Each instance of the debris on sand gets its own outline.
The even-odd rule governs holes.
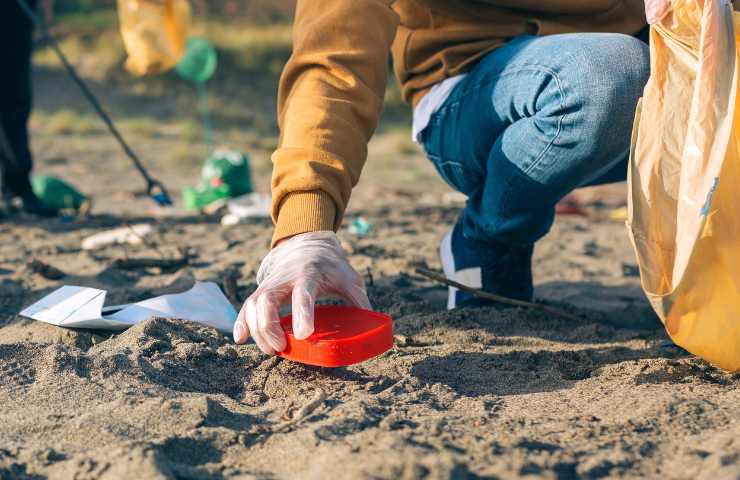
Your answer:
[[[145,237],[151,234],[152,230],[152,225],[148,224],[135,224],[101,232],[90,236],[84,239],[81,244],[83,250],[95,250],[106,246],[119,244],[140,245],[144,243]]]
[[[417,267],[416,273],[436,281],[464,291],[480,298],[494,302],[538,310],[567,320],[580,321],[581,319],[577,316],[560,309],[543,304],[514,299],[472,288],[449,279],[441,274],[431,271],[421,267]]]
[[[232,199],[227,202],[228,213],[222,217],[221,222],[222,226],[230,226],[245,222],[251,219],[269,218],[271,213],[271,199],[270,195],[254,192]]]
[[[364,217],[362,216],[358,216],[353,219],[348,228],[349,233],[359,236],[367,236],[371,232],[373,228],[373,224]]]
[[[66,273],[56,267],[35,258],[25,265],[30,273],[37,274],[49,280],[58,280],[66,276]]]
[[[175,258],[152,258],[148,257],[130,258],[118,258],[113,261],[113,266],[123,270],[137,270],[149,268],[157,268],[164,272],[173,272],[182,268],[189,264],[189,255],[183,254],[182,256]]]
[[[196,282],[192,288],[182,293],[158,296],[132,304],[104,307],[107,291],[93,288],[67,285],[63,286],[21,311],[19,315],[54,325],[72,328],[84,328],[114,330],[123,330],[153,317],[168,317],[191,321],[212,327],[224,333],[230,333],[236,320],[237,313],[216,284],[211,282]]]
[[[292,418],[280,424],[273,428],[273,432],[277,433],[287,431],[309,416],[325,402],[327,398],[326,392],[322,389],[318,388],[311,399],[293,413]]]

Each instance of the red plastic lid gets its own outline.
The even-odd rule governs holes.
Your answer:
[[[281,324],[286,333],[287,341],[286,349],[276,355],[306,364],[329,367],[347,366],[365,361],[383,353],[393,346],[392,320],[389,316],[378,312],[343,306],[319,306],[315,308],[314,333],[305,340],[294,339],[292,328],[292,314],[281,319]]]

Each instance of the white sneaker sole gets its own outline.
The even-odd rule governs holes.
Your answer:
[[[482,273],[480,267],[474,267],[458,270],[456,268],[451,244],[452,230],[450,230],[443,238],[440,244],[440,259],[445,276],[449,279],[478,290],[482,288]],[[454,287],[448,287],[448,296],[447,309],[450,310],[457,308],[456,299],[458,289]]]
[[[441,262],[443,271],[446,277],[451,280],[455,280],[455,269],[454,258],[452,253],[451,244],[452,230],[450,230],[442,239],[440,243],[439,252]],[[450,310],[456,308],[456,294],[458,289],[454,287],[448,287],[448,294],[447,309]]]

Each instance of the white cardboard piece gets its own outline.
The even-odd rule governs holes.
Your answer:
[[[65,286],[61,287],[20,312],[21,316],[68,328],[88,328],[112,330],[122,330],[155,316],[176,318],[191,321],[215,328],[223,333],[231,333],[238,314],[216,284],[212,282],[197,282],[190,290],[177,294],[163,295],[132,304],[113,307],[104,307],[106,291],[93,288],[76,286]]]
[[[225,226],[232,226],[252,218],[270,218],[271,212],[271,195],[254,192],[231,199],[227,202],[228,213],[223,216],[220,223]]]

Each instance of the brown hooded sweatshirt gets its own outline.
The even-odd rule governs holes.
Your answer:
[[[525,34],[538,35],[578,32],[607,32],[635,34],[646,25],[643,0],[298,0],[293,33],[293,52],[281,76],[278,100],[278,118],[281,134],[278,148],[272,157],[274,166],[272,179],[273,219],[276,225],[272,243],[302,232],[338,229],[353,187],[358,181],[367,153],[367,144],[376,126],[382,107],[387,78],[388,51],[392,53],[394,68],[406,101],[414,107],[433,85],[469,69],[483,56],[514,37]]]

